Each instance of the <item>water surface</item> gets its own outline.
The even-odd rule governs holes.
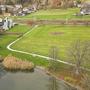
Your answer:
[[[50,82],[49,83],[50,76],[46,75],[42,70],[35,69],[35,71],[31,73],[18,72],[16,73],[7,72],[4,70],[0,69],[0,90],[49,90],[48,87],[48,86]],[[59,90],[68,90],[66,86],[64,85],[66,84],[61,81],[57,81],[59,82]]]

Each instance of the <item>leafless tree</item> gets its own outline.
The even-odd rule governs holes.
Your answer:
[[[49,79],[48,90],[78,90],[75,88],[70,86],[62,81],[58,81],[55,77],[52,76],[51,75]]]
[[[58,48],[56,47],[52,47],[50,51],[50,57],[51,59],[49,63],[49,70],[58,71],[59,69],[59,65],[60,65],[58,61],[57,63],[58,55]]]
[[[86,66],[83,64],[87,63],[87,60],[89,64],[90,56],[90,41],[78,41],[80,40],[76,41],[73,45],[71,45],[68,51],[69,53],[68,52],[69,58],[69,60],[74,61],[75,65],[76,74],[80,74],[81,72],[81,67],[84,66],[82,67]]]
[[[86,90],[90,90],[90,76],[89,76],[86,74],[84,74],[82,80],[83,88]]]
[[[57,82],[56,78],[51,76],[49,79],[48,90],[59,90],[58,82]]]

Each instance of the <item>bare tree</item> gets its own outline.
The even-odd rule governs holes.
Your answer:
[[[58,82],[57,82],[56,78],[51,76],[49,79],[49,81],[48,90],[59,90]]]
[[[82,80],[83,88],[86,90],[90,90],[90,76],[89,76],[86,74],[84,74]]]
[[[45,9],[47,9],[48,4],[48,0],[45,0],[45,7],[44,5]]]
[[[72,87],[64,82],[62,81],[57,80],[55,77],[51,76],[50,77],[49,79],[48,90],[78,90],[76,88]]]
[[[58,56],[58,48],[54,47],[52,47],[50,51],[50,57],[51,59],[49,63],[49,68],[48,66],[49,70],[58,71],[59,69],[59,65],[60,65],[58,61],[57,62]]]
[[[68,51],[69,51],[69,60],[74,61],[75,65],[76,74],[80,74],[81,72],[81,66],[84,66],[84,64],[87,63],[85,62],[90,60],[90,42],[88,41],[78,41],[80,40],[77,41],[72,45],[70,47]],[[88,61],[88,63],[89,63],[89,62]]]

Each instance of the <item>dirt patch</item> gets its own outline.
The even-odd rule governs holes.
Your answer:
[[[52,32],[49,34],[57,36],[59,35],[63,35],[65,33],[63,32]]]
[[[55,25],[75,25],[73,26],[78,25],[82,25],[89,26],[90,24],[90,20],[37,20],[35,21],[27,20],[23,23],[26,23],[26,21],[28,25],[38,24],[39,25],[52,25],[50,24]]]

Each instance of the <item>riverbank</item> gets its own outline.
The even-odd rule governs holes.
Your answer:
[[[2,63],[5,69],[7,70],[14,71],[19,71],[17,70],[24,71],[33,71],[35,66],[34,65],[33,63],[26,60],[22,61],[22,60],[15,57],[11,55],[10,55],[6,57]]]

